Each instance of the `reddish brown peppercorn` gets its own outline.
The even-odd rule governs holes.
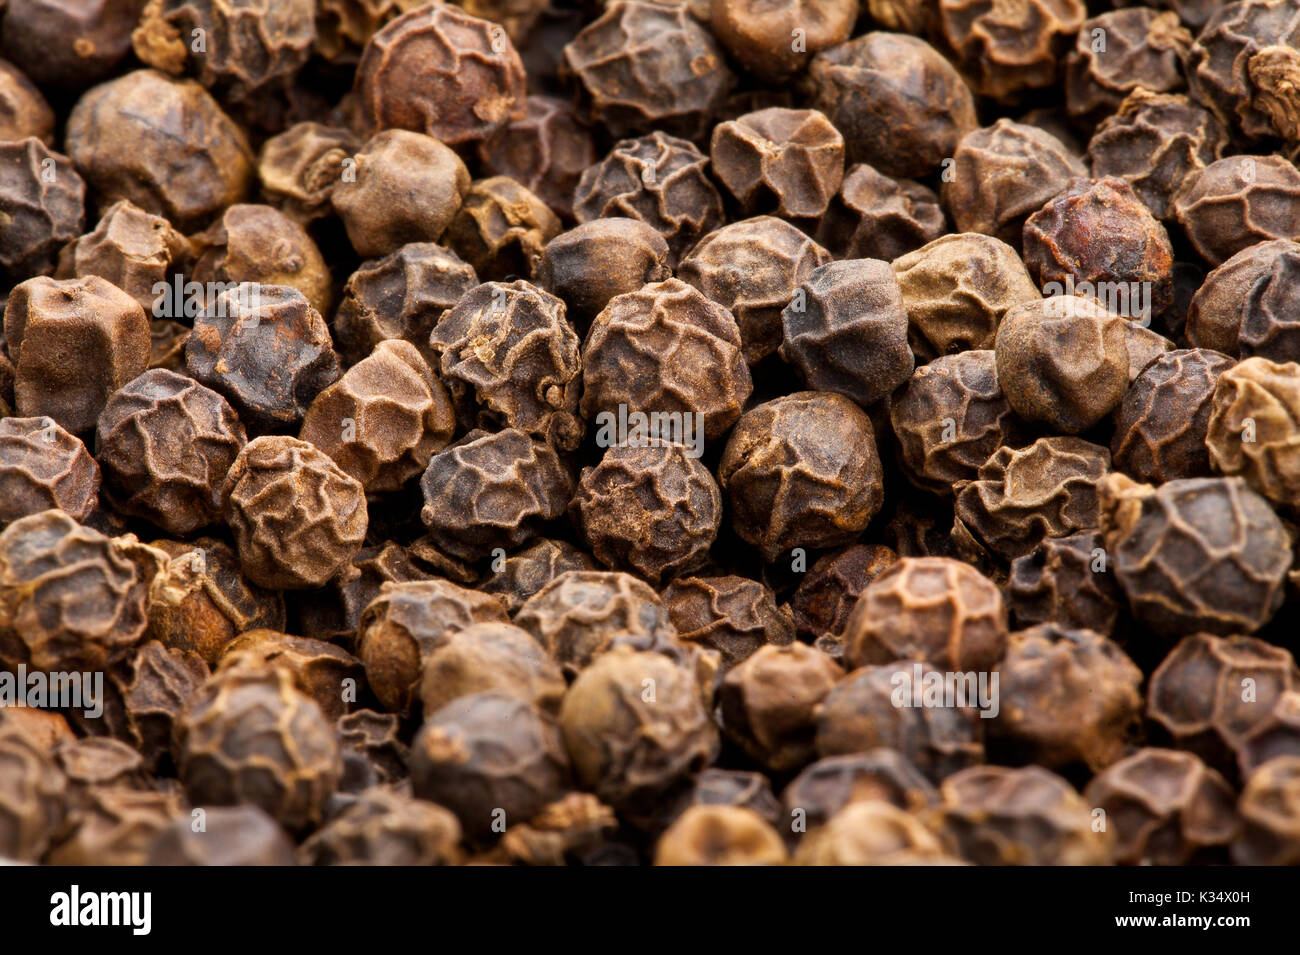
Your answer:
[[[4,3],[0,3],[4,55],[13,60],[36,82],[65,89],[83,88],[104,79],[131,50],[131,33],[139,18],[145,0],[27,0],[22,3],[10,4],[6,13]]]
[[[544,95],[529,95],[526,100],[526,115],[523,119],[513,120],[478,145],[478,156],[486,174],[511,178],[542,200],[556,216],[569,221],[573,218],[573,196],[582,172],[596,161],[595,145],[592,134],[578,121],[574,107],[564,100]]]
[[[1280,156],[1239,156],[1223,158],[1187,176],[1173,198],[1174,213],[1195,249],[1211,265],[1217,265],[1252,244],[1273,239],[1300,239],[1300,170]]]
[[[766,645],[784,646],[793,643],[795,635],[794,622],[789,610],[777,605],[772,591],[757,581],[737,576],[705,577],[678,577],[663,591],[662,598],[680,640],[720,652],[723,672],[735,667]]]
[[[10,417],[0,419],[0,526],[47,509],[58,508],[80,522],[97,507],[101,478],[100,468],[83,443],[49,418],[29,418]]]
[[[853,545],[820,557],[803,577],[789,602],[789,608],[800,636],[837,658],[842,654],[842,635],[849,616],[859,596],[869,583],[899,558],[889,547],[877,545]]]
[[[165,317],[167,299],[159,295],[158,284],[170,282],[172,273],[187,261],[192,252],[191,244],[163,218],[147,212],[127,200],[119,200],[106,210],[95,229],[65,248],[60,260],[59,277],[80,279],[94,274],[105,279],[135,299],[152,319]],[[169,317],[181,317],[182,311],[176,308]]]

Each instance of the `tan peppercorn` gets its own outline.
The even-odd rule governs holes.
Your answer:
[[[1296,423],[1296,415],[1300,413],[1300,365],[1293,362],[1279,364],[1260,357],[1248,358],[1225,370],[1219,377],[1215,386],[1206,439],[1212,465],[1221,474],[1242,476],[1250,486],[1282,509],[1294,509],[1300,496],[1300,428]]]
[[[654,864],[658,866],[781,865],[787,861],[787,852],[780,836],[772,826],[752,810],[733,806],[705,806],[689,807],[660,837],[655,847]]]
[[[1267,762],[1251,775],[1242,791],[1237,807],[1243,822],[1242,834],[1232,851],[1234,861],[1240,865],[1296,865],[1300,860],[1300,756],[1284,756]]]
[[[844,170],[844,139],[823,113],[817,111],[768,108],[717,125],[712,132],[710,154],[714,174],[733,195],[746,215],[768,212],[783,218],[815,218],[822,215],[840,186]]]
[[[918,818],[888,803],[877,801],[856,801],[846,806],[820,827],[811,831],[801,840],[794,859],[796,865],[841,866],[918,864],[925,865],[963,864],[950,856],[942,840]]]
[[[225,647],[217,672],[239,666],[249,666],[255,669],[283,668],[292,676],[295,687],[302,693],[315,701],[327,718],[334,722],[346,713],[350,689],[346,684],[350,681],[354,690],[362,671],[360,661],[341,648],[323,641],[289,635],[272,629],[258,629],[245,632]]]
[[[41,860],[64,821],[66,779],[52,758],[32,737],[7,719],[0,719],[0,797],[0,856],[20,862],[35,864]]]
[[[712,0],[707,5],[712,30],[731,55],[750,73],[766,82],[776,83],[801,70],[819,51],[849,40],[858,11],[857,0],[749,0]],[[803,46],[797,49],[791,40],[795,30],[802,31]]]
[[[172,270],[178,270],[193,254],[190,242],[161,217],[154,215],[123,198],[106,209],[94,230],[79,238],[64,249],[60,267],[60,277],[77,279],[97,274],[134,298],[152,319],[162,310],[156,284],[171,281]]]
[[[503,622],[485,622],[447,631],[424,658],[420,695],[424,713],[431,714],[459,698],[482,692],[503,692],[517,697],[544,711],[556,712],[567,686],[559,666],[528,631]]]

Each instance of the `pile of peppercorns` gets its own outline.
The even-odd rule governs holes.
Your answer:
[[[76,0],[0,0],[0,859],[57,864],[1300,864],[1300,565],[1300,0],[998,0]]]

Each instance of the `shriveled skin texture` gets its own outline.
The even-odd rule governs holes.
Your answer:
[[[437,357],[440,377],[450,391],[462,421],[471,427],[513,427],[545,441],[562,451],[576,450],[584,433],[584,420],[577,415],[582,366],[579,337],[566,319],[563,301],[522,280],[509,283],[485,282],[468,293],[436,323],[428,344]]]
[[[137,56],[146,64],[173,74],[193,73],[204,86],[219,91],[232,102],[241,100],[294,75],[310,56],[315,35],[315,4],[309,0],[149,0],[131,40]],[[207,46],[202,52],[191,52],[195,30],[199,30]]]
[[[688,141],[657,131],[617,143],[604,159],[584,170],[574,194],[574,214],[580,223],[611,216],[639,219],[656,228],[669,244],[673,264],[703,236],[724,224],[721,196],[706,172],[709,159]]]
[[[1013,414],[999,384],[993,350],[986,349],[941,356],[915,370],[903,389],[896,394],[890,406],[890,421],[899,446],[904,471],[913,483],[946,497],[954,496],[958,482],[974,480],[988,457],[1001,448],[1020,445],[1024,428]]]
[[[938,24],[944,40],[955,55],[958,66],[978,94],[1001,100],[1012,100],[1022,92],[1052,85],[1066,49],[1088,15],[1083,0],[1008,0],[992,4],[978,0],[938,0]]]
[[[714,649],[722,654],[722,669],[729,670],[766,645],[788,646],[795,638],[794,618],[787,607],[778,607],[773,592],[760,582],[743,577],[730,575],[717,577],[678,577],[663,590],[663,601],[681,640]]]
[[[824,823],[850,803],[869,800],[887,803],[905,810],[914,811],[938,802],[937,789],[897,749],[878,747],[867,752],[824,757],[806,767],[782,792],[782,803],[786,818],[793,818],[792,811],[800,807],[805,810],[810,830]]]
[[[326,801],[336,788],[342,772],[341,750],[332,726],[315,702],[295,689],[291,674],[280,668],[259,669],[235,667],[213,676],[190,702],[179,720],[176,736],[179,775],[191,802],[196,805],[231,805],[246,803],[260,807],[291,831],[307,830],[322,821]]]
[[[0,526],[47,509],[58,508],[78,521],[84,520],[97,505],[101,479],[100,467],[81,441],[48,418],[28,418],[0,417]]]
[[[928,660],[956,672],[990,670],[1003,655],[1007,633],[1007,614],[1001,594],[993,582],[968,565],[943,557],[903,558],[877,577],[864,591],[845,626],[845,662],[853,667],[903,660]]]
[[[6,225],[0,237],[0,279],[9,283],[20,282],[34,275],[52,272],[61,247],[79,236],[83,229],[86,184],[67,157],[53,152],[36,138],[0,143],[0,220]]]
[[[1204,348],[1173,350],[1149,364],[1129,388],[1119,409],[1111,449],[1114,466],[1136,480],[1156,484],[1176,479],[1210,476],[1210,456],[1205,444],[1216,383],[1233,362],[1227,356]]]
[[[604,14],[584,27],[564,49],[564,67],[577,84],[583,103],[597,126],[605,126],[613,136],[637,135],[652,126],[672,135],[695,138],[706,131],[735,80],[712,34],[693,19],[685,5],[661,5],[637,2],[607,6]]]
[[[8,62],[0,59],[0,141],[15,141],[32,137],[52,147],[55,120],[54,113],[40,91],[23,72]]]
[[[356,64],[366,43],[382,26],[399,15],[425,5],[424,0],[317,0],[316,35],[314,51],[333,63]]]
[[[542,200],[527,188],[507,176],[494,176],[472,184],[460,208],[444,233],[443,240],[473,266],[481,278],[488,281],[509,281],[520,276],[532,277],[536,260],[546,243],[561,232],[561,221]]]
[[[303,694],[314,700],[332,724],[346,714],[346,680],[355,684],[362,675],[360,661],[342,648],[323,641],[290,635],[272,629],[256,629],[245,632],[224,649],[219,671],[238,666],[249,666],[262,669],[274,667],[283,669],[293,677],[294,686]]]
[[[955,68],[924,40],[903,34],[871,32],[817,54],[808,70],[816,108],[826,113],[844,135],[849,162],[867,162],[889,176],[920,178],[930,175],[955,150],[960,139],[975,130],[978,123],[972,93]]]
[[[815,641],[815,645],[837,659],[841,658],[843,632],[849,616],[861,593],[877,576],[898,560],[898,554],[884,545],[851,545],[820,557],[803,577],[788,603],[797,631],[801,637]]]
[[[743,417],[729,439],[718,468],[719,481],[731,506],[733,527],[739,537],[759,550],[769,562],[792,547],[826,548],[848,543],[865,529],[880,508],[883,499],[882,472],[870,418],[848,399],[832,393],[798,392],[758,406]]]
[[[1108,556],[1136,619],[1169,638],[1202,631],[1215,634],[1251,633],[1266,624],[1282,603],[1286,574],[1291,564],[1290,540],[1284,526],[1263,497],[1251,490],[1242,478],[1205,478],[1171,481],[1157,488],[1136,484],[1122,475],[1110,474],[1099,488],[1102,527]]]
[[[425,660],[420,692],[424,714],[432,714],[459,698],[482,692],[500,691],[526,701],[546,712],[556,711],[567,687],[561,668],[529,632],[517,626],[498,622],[480,623],[444,634]]]
[[[220,519],[222,483],[246,441],[244,429],[233,409],[220,395],[185,376],[159,369],[146,372],[111,397],[99,419],[96,436],[100,463],[106,472],[108,495],[122,511],[148,519],[168,533],[183,536]]]
[[[80,237],[63,256],[70,256],[70,262],[61,256],[58,275],[62,277],[98,275],[133,297],[152,319],[158,297],[154,290],[156,283],[169,280],[169,270],[193,252],[189,240],[175,230],[165,219],[147,212],[127,200],[119,200],[106,210],[94,230]]]
[[[478,154],[483,170],[491,175],[509,177],[524,186],[545,203],[555,215],[566,221],[573,220],[573,195],[582,173],[597,160],[594,138],[589,130],[578,121],[575,108],[566,100],[540,95],[529,95],[526,100],[526,117],[509,122],[489,138],[479,143]]]
[[[127,658],[144,635],[147,582],[142,579],[140,569],[114,540],[79,524],[61,511],[49,510],[16,520],[0,536],[0,660],[10,671],[20,664],[45,672],[102,670]]]
[[[1116,863],[1130,865],[1191,865],[1234,842],[1240,830],[1235,793],[1222,776],[1192,753],[1146,747],[1103,770],[1090,781],[1083,794],[1087,804],[1104,810],[1116,829]]]
[[[1300,757],[1286,756],[1270,762],[1247,781],[1238,804],[1243,823],[1242,837],[1233,847],[1234,862],[1244,865],[1295,865],[1300,858],[1300,826],[1295,822],[1300,816]]]
[[[525,73],[517,51],[502,28],[447,4],[414,9],[389,22],[368,40],[357,69],[355,87],[358,97],[360,118],[369,133],[394,127],[424,133],[451,146],[483,139],[510,121],[525,117]]]
[[[596,467],[584,469],[568,509],[595,558],[614,569],[630,569],[656,585],[669,578],[700,567],[707,558],[722,519],[722,495],[710,471],[682,445],[645,446],[617,446],[609,449]]]
[[[356,153],[360,144],[349,129],[307,121],[295,124],[283,132],[271,137],[262,145],[258,159],[258,174],[262,189],[270,201],[291,218],[303,225],[330,212],[329,200],[334,187],[342,180],[344,161]]]
[[[712,0],[707,4],[711,28],[718,40],[746,71],[770,83],[778,83],[805,67],[811,58],[822,50],[848,41],[860,8],[854,0]],[[791,40],[795,30],[802,30],[803,50],[796,50]]]
[[[780,865],[786,862],[788,853],[779,833],[757,813],[742,807],[705,805],[688,808],[660,838],[655,849],[655,864],[668,866],[765,865]]]
[[[840,186],[844,170],[844,138],[821,111],[771,108],[749,113],[715,127],[711,137],[711,158],[714,172],[749,215],[769,211],[784,218],[815,217],[822,215]]]
[[[1147,718],[1166,733],[1178,749],[1192,752],[1233,780],[1236,776],[1239,755],[1244,752],[1251,731],[1265,721],[1277,700],[1286,692],[1300,689],[1300,670],[1289,651],[1252,637],[1236,636],[1222,638],[1202,633],[1183,638],[1152,673],[1147,695]],[[1252,680],[1256,691],[1252,699],[1243,699],[1243,680]]]
[[[1015,624],[1022,628],[1051,622],[1069,628],[1089,629],[1104,634],[1112,633],[1124,597],[1112,574],[1106,571],[1103,541],[1098,530],[1091,529],[1060,537],[1046,537],[1030,552],[1013,560],[1005,596]]]
[[[838,194],[833,197],[816,230],[817,241],[841,258],[875,258],[890,262],[940,237],[947,226],[937,193],[910,179],[895,179],[884,175],[865,163],[852,165],[844,176]]]
[[[1044,537],[1057,537],[1098,526],[1097,483],[1111,467],[1109,449],[1074,437],[1055,436],[1039,439],[1024,449],[999,448],[980,469],[978,479],[959,488],[955,511],[961,523],[987,546],[1008,560],[1028,553]]]
[[[1282,755],[1295,755],[1297,750],[1296,741],[1300,733],[1300,690],[1291,690],[1280,695],[1270,708],[1266,716],[1246,733],[1237,752],[1237,765],[1242,778],[1247,778],[1266,763]]]
[[[134,744],[148,768],[155,769],[164,757],[170,758],[173,730],[177,719],[184,708],[210,674],[208,666],[198,654],[165,646],[156,639],[142,645],[131,664],[131,678],[124,693],[124,702],[128,713]]]
[[[1300,396],[1300,366],[1293,362],[1277,364],[1259,356],[1243,360],[1220,375],[1215,386],[1206,439],[1210,457],[1216,471],[1226,475],[1240,475],[1254,489],[1285,511],[1294,510],[1300,502]]]
[[[1300,239],[1300,170],[1280,156],[1232,156],[1221,159],[1185,178],[1173,201],[1175,215],[1195,248],[1210,265],[1218,265],[1248,246],[1274,239]]]
[[[275,589],[318,588],[346,566],[362,545],[369,520],[363,486],[314,446],[293,438],[277,436],[258,438],[246,445],[233,465],[223,488],[223,514],[233,533],[245,575],[256,584]]]
[[[887,803],[866,800],[852,803],[827,821],[826,825],[802,838],[794,854],[794,864],[821,866],[911,865],[959,865],[965,863],[947,854],[943,841],[915,816]]]
[[[181,232],[201,228],[214,213],[245,198],[254,177],[254,160],[244,134],[201,86],[192,81],[171,79],[154,71],[140,70],[101,85],[79,100],[69,119],[65,141],[68,154],[104,203],[126,198],[148,212],[165,217]]]
[[[1065,92],[1069,113],[1078,116],[1105,116],[1114,111],[1129,93],[1141,88],[1156,93],[1172,92],[1184,88],[1183,67],[1193,39],[1191,32],[1181,25],[1178,15],[1172,12],[1160,12],[1146,8],[1131,8],[1104,13],[1087,21],[1081,27],[1066,61]],[[1093,49],[1098,30],[1107,39],[1104,51]]]
[[[548,242],[539,259],[536,270],[537,284],[566,303],[566,316],[580,334],[585,335],[592,322],[615,296],[639,291],[642,287],[671,279],[668,244],[659,232],[641,220],[616,216],[593,220],[561,234]]]
[[[1215,349],[1233,357],[1259,356],[1278,362],[1291,361],[1300,356],[1300,253],[1300,243],[1289,239],[1279,239],[1248,246],[1211,271],[1192,299],[1188,311],[1186,333],[1190,342],[1200,347]]]
[[[1300,49],[1297,45],[1269,45],[1249,59],[1247,72],[1251,84],[1254,88],[1254,107],[1267,116],[1275,133],[1292,144],[1300,138]]]
[[[629,412],[694,413],[700,415],[705,441],[721,439],[738,419],[752,391],[752,379],[743,355],[741,332],[730,311],[678,279],[669,279],[614,298],[596,318],[582,348],[583,379],[582,416],[593,423],[603,412],[617,416],[620,404]]]
[[[64,775],[46,752],[19,726],[0,720],[0,854],[21,863],[38,863],[58,833],[64,818],[66,782]]]
[[[1116,112],[1101,122],[1088,145],[1086,157],[1094,177],[1113,176],[1125,179],[1156,218],[1164,220],[1172,217],[1172,197],[1187,175],[1221,158],[1228,141],[1228,131],[1214,115],[1182,94],[1158,94],[1139,88],[1127,96]]]
[[[184,812],[181,797],[174,792],[142,791],[123,786],[108,786],[90,791],[86,803],[71,810],[64,839],[50,852],[45,861],[52,866],[79,866],[93,864],[119,866],[143,866],[151,843],[171,821]]]
[[[537,441],[517,429],[509,428],[490,435],[477,429],[432,458],[420,482],[425,502],[420,515],[436,545],[457,559],[471,561],[486,557],[496,548],[514,549],[537,534],[544,523],[561,517],[572,493],[574,480],[551,446]]]
[[[419,866],[457,864],[462,855],[459,845],[462,833],[460,823],[452,812],[434,803],[376,786],[363,793],[357,800],[328,822],[304,843],[300,853],[306,865],[345,865],[349,864]]]
[[[571,570],[597,570],[597,564],[591,557],[566,541],[541,539],[505,559],[489,578],[481,582],[480,589],[502,599],[513,616],[528,599],[560,575]]]

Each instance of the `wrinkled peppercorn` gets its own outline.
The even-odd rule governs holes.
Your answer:
[[[0,811],[0,855],[18,862],[36,863],[42,858],[63,824],[65,809],[64,800],[67,783],[63,774],[49,754],[32,738],[15,724],[0,719]]]
[[[66,157],[52,151],[36,138],[29,138],[0,143],[0,213],[6,228],[0,236],[0,280],[15,283],[36,275],[53,273],[61,246],[80,235],[84,222],[85,182]]]
[[[483,692],[499,692],[522,699],[543,711],[556,712],[567,686],[559,667],[532,635],[520,627],[498,622],[486,622],[447,631],[424,657],[420,693],[424,713],[431,714],[460,698]]]
[[[304,121],[266,140],[258,155],[258,173],[262,191],[270,202],[295,221],[306,224],[329,213],[331,193],[342,180],[345,160],[350,159],[359,147],[351,130]]]
[[[179,797],[171,792],[152,792],[117,786],[92,789],[85,804],[70,811],[63,837],[46,858],[47,864],[62,866],[138,866],[145,864],[150,846],[158,836],[183,810]]]
[[[29,418],[10,417],[0,419],[0,526],[51,508],[59,509],[78,521],[84,521],[97,506],[101,480],[101,469],[81,441],[49,418]]]
[[[777,606],[773,593],[760,582],[739,576],[706,577],[698,576],[677,578],[663,591],[662,599],[680,640],[716,651],[721,654],[721,668],[724,673],[743,662],[765,645],[785,646],[793,643],[795,635],[794,622],[788,609]]]
[[[621,217],[607,217],[592,220],[554,238],[543,249],[536,267],[536,279],[539,285],[566,303],[566,316],[580,334],[585,334],[592,322],[615,296],[630,293],[672,277],[668,262],[669,249],[662,235],[645,222]]]
[[[710,152],[714,175],[725,185],[746,215],[770,213],[786,219],[815,218],[822,215],[841,184],[844,168],[844,139],[823,113],[816,111],[771,108],[747,114],[713,128]]]
[[[811,832],[801,841],[794,858],[795,864],[824,866],[899,865],[950,865],[963,863],[947,854],[943,841],[915,817],[887,803],[873,800],[850,803],[821,827]]]
[[[251,804],[232,807],[212,807],[205,810],[204,829],[200,832],[194,831],[193,818],[182,817],[172,821],[158,832],[149,848],[146,864],[152,866],[292,866],[297,864],[293,843],[281,827],[264,811]]]
[[[1243,825],[1242,835],[1232,849],[1234,861],[1243,865],[1295,865],[1300,858],[1300,757],[1289,756],[1271,760],[1251,775],[1242,791],[1238,806]]]
[[[546,243],[561,231],[560,219],[538,197],[513,179],[503,176],[495,176],[472,183],[460,207],[451,220],[443,236],[444,241],[470,264],[484,280],[508,280],[517,276],[532,277],[536,260]]]
[[[247,666],[260,670],[280,667],[290,674],[297,689],[316,702],[328,720],[335,721],[345,714],[349,685],[355,686],[361,670],[360,661],[341,648],[322,641],[290,635],[268,629],[258,629],[245,632],[224,648],[218,672],[238,666]]]
[[[1300,273],[1300,244],[1287,238],[1249,245],[1211,271],[1194,294],[1187,311],[1186,335],[1190,343],[1236,357],[1260,356],[1280,363],[1300,358],[1300,339],[1295,319],[1297,277]]]
[[[131,678],[122,696],[132,732],[132,741],[141,754],[147,767],[155,769],[165,760],[171,760],[173,729],[181,712],[210,674],[208,666],[198,654],[165,646],[156,640],[150,640],[141,646],[131,665]]]
[[[1300,170],[1280,156],[1256,156],[1240,155],[1226,157],[1187,175],[1172,199],[1174,213],[1195,249],[1211,266],[1216,266],[1250,245],[1273,239],[1300,239]]]
[[[1113,574],[1108,572],[1108,563],[1101,536],[1096,530],[1087,530],[1062,537],[1045,537],[1029,552],[1012,561],[1005,597],[1016,625],[1023,628],[1050,623],[1069,629],[1083,629],[1105,634],[1112,634],[1123,598]]]
[[[1064,77],[1065,94],[1069,111],[1073,116],[1098,117],[1115,111],[1129,93],[1141,89],[1156,93],[1172,92],[1184,87],[1183,69],[1192,41],[1192,34],[1181,25],[1177,14],[1138,7],[1104,13],[1086,21],[1079,28],[1075,44],[1066,59]],[[1104,46],[1097,50],[1096,37],[1104,37]]]
[[[574,107],[567,101],[544,95],[529,95],[526,99],[526,117],[510,122],[478,145],[478,155],[484,171],[494,176],[509,177],[540,198],[555,215],[565,220],[573,219],[573,196],[582,172],[597,160],[593,135],[579,121]]]
[[[779,834],[761,816],[749,809],[733,806],[706,805],[689,807],[663,834],[655,846],[655,864],[663,866],[766,865],[780,865],[786,862],[787,852]]]
[[[482,582],[481,589],[502,599],[512,615],[519,610],[528,599],[560,575],[571,570],[597,570],[597,565],[592,558],[565,541],[542,539],[500,561],[493,562],[493,574]]]
[[[975,0],[937,0],[937,27],[975,91],[981,95],[1010,102],[1028,91],[1052,85],[1069,41],[1084,23],[1088,11],[1082,0],[1012,0],[989,6]]]
[[[441,806],[382,787],[374,787],[359,795],[356,800],[327,822],[303,844],[300,851],[304,864],[317,865],[395,865],[418,866],[456,864],[460,859],[461,826],[454,814]]]
[[[1260,357],[1251,357],[1227,369],[1218,377],[1214,390],[1205,443],[1215,470],[1222,474],[1241,476],[1255,490],[1286,511],[1293,508],[1297,492],[1300,488],[1300,463],[1292,449],[1296,442],[1295,414],[1300,408],[1300,366],[1292,362],[1279,364]]]
[[[843,652],[842,635],[849,616],[859,596],[869,583],[898,559],[898,555],[887,547],[876,545],[853,545],[820,557],[803,577],[788,604],[799,635],[838,660]]]
[[[811,830],[823,825],[850,803],[865,801],[885,802],[907,811],[918,811],[937,802],[938,791],[913,765],[896,750],[884,746],[861,753],[825,757],[807,766],[784,790],[781,801],[790,825],[798,818]]]
[[[106,210],[95,229],[69,244],[61,254],[58,278],[84,278],[91,275],[100,276],[134,298],[152,319],[158,317],[154,312],[166,310],[156,286],[169,281],[169,272],[187,262],[193,251],[190,241],[173,229],[166,219],[147,212],[127,200],[119,200]]]
[[[860,163],[850,167],[819,223],[815,234],[818,242],[841,258],[874,258],[890,262],[943,235],[945,219],[938,197],[931,189],[910,179],[896,179],[882,174],[868,164]]]

